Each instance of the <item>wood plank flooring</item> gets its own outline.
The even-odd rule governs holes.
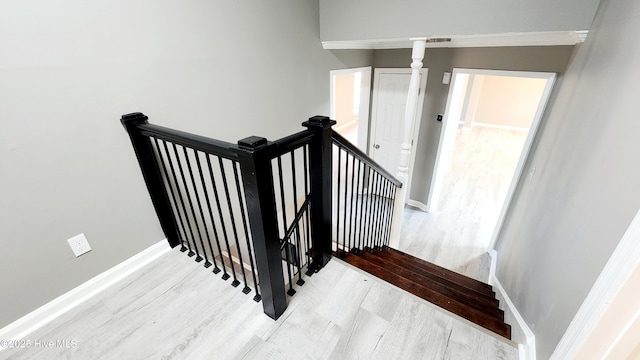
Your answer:
[[[251,301],[253,294],[245,295],[176,249],[30,335],[27,340],[53,341],[66,340],[75,345],[68,347],[34,347],[27,349],[8,349],[0,352],[1,359],[348,359],[517,359],[517,350],[513,343],[498,338],[441,311],[422,300],[381,282],[334,259],[320,272],[311,277],[290,301],[289,308],[277,322],[262,314],[262,304]]]
[[[477,126],[470,130],[458,130],[452,164],[446,174],[438,211],[430,213],[408,207],[405,209],[399,249],[417,257],[484,282],[488,281],[490,259],[486,251],[491,242],[491,238],[523,146],[528,132]]]

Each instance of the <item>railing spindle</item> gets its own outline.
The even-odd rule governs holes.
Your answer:
[[[232,259],[231,246],[230,246],[228,233],[225,222],[221,221],[222,225],[224,242],[225,242],[229,264],[233,280],[231,284],[233,287],[237,287],[240,283],[237,278],[234,264]],[[225,193],[229,207],[229,213],[233,219],[232,209],[230,205],[229,194],[228,188],[227,179],[224,169],[224,165],[221,157],[218,157],[219,167],[221,172],[221,176]],[[235,226],[233,226],[234,230],[235,232]]]
[[[257,279],[256,276],[256,271],[254,263],[254,257],[250,241],[244,204],[245,201],[243,196],[239,181],[239,176],[237,168],[238,164],[237,162],[234,162],[233,170],[234,172],[235,184],[237,191],[238,196],[243,228],[245,236],[248,255],[252,274],[252,278],[256,293],[253,299],[255,302],[260,301],[261,297],[259,292]],[[251,290],[246,285],[242,292],[248,293]]]
[[[177,216],[179,221],[178,223],[179,227],[179,235],[185,235],[180,237],[180,251],[184,253],[188,249],[184,244],[187,237],[186,230],[183,222],[181,213],[179,209],[174,190],[165,165],[165,159],[162,155],[161,149],[157,138],[153,138],[155,149],[159,156],[159,164],[162,176],[166,181],[169,193],[170,193],[174,210],[174,212]]]
[[[210,222],[214,237],[214,240],[218,248],[220,248],[216,226],[211,206],[209,193],[207,189],[207,186],[199,157],[196,157],[196,161],[201,180],[204,193],[205,203],[207,207]],[[215,251],[212,245],[210,237],[209,232],[207,232],[207,237],[213,263],[213,269],[212,271],[215,275],[221,271],[217,264]],[[204,155],[208,165],[209,169],[210,180],[213,182],[214,180],[213,174],[211,169],[209,155],[205,153]],[[221,250],[219,250],[219,254],[221,254]]]
[[[183,151],[186,161],[189,174],[193,188],[193,191],[196,202],[203,225],[204,227],[206,221],[203,213],[201,203],[192,169],[191,162],[190,158],[187,152],[187,148],[183,146]],[[202,252],[204,256],[205,263],[204,266],[208,268],[211,264],[208,259],[201,230],[198,219],[196,219],[196,215],[194,212],[194,222],[196,223],[196,227],[200,239],[200,243],[202,247]],[[198,154],[192,149],[196,158]],[[205,234],[209,235],[208,234],[205,227]],[[200,256],[200,261],[204,260]],[[198,257],[194,260],[198,261]]]
[[[343,235],[343,251],[349,252],[349,248],[347,242],[347,200],[349,172],[349,158],[348,154],[345,149],[345,157],[344,161],[345,169],[344,176],[345,174],[344,194],[343,217],[343,227],[342,231]]]

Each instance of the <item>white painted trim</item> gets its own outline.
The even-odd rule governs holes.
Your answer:
[[[424,212],[427,212],[427,205],[419,201],[411,199],[407,199],[406,202],[407,205],[411,206],[420,210]]]
[[[463,35],[441,35],[429,36],[432,38],[451,38],[450,42],[425,43],[427,48],[447,48],[470,47],[491,47],[514,46],[543,46],[574,45],[583,42],[588,34],[588,30],[580,30],[578,31],[560,31],[538,32],[485,34]],[[373,39],[342,41],[322,41],[323,49],[387,49],[408,48],[412,48],[412,40],[407,38],[390,38],[388,39]]]
[[[510,207],[518,184],[523,174],[525,164],[536,136],[545,110],[555,83],[556,77],[556,73],[532,72],[517,72],[516,76],[542,78],[546,78],[547,81],[537,109],[530,127],[528,136],[523,146],[520,158],[515,168],[513,177],[506,195],[505,200],[495,226],[491,242],[488,248],[491,249],[495,248],[497,241],[502,230],[507,213]]]
[[[370,125],[370,115],[369,110],[370,106],[372,78],[371,77],[372,69],[371,65],[366,67],[350,68],[346,69],[330,70],[330,118],[334,120],[336,116],[335,91],[335,84],[334,77],[338,75],[350,74],[358,72],[362,72],[361,83],[367,86],[361,87],[360,100],[360,110],[358,124],[358,146],[363,152],[367,152],[369,140],[368,133]]]
[[[504,302],[506,309],[505,314],[510,313],[516,321],[516,324],[510,324],[512,327],[512,335],[513,333],[513,327],[517,325],[525,337],[525,342],[518,344],[519,358],[521,360],[536,360],[535,335],[519,312],[515,305],[510,298],[502,285],[496,276],[497,251],[491,249],[489,252],[491,259],[491,265],[489,279],[489,284],[492,285],[499,295],[497,296]]]
[[[492,278],[493,286],[497,292],[499,292],[506,306],[513,315],[518,325],[526,336],[526,340],[524,344],[518,344],[519,354],[519,360],[536,360],[535,336],[509,297],[499,280],[493,274]]]
[[[89,280],[75,288],[6,326],[0,330],[0,339],[5,340],[19,340],[77,306],[129,275],[166,253],[171,249],[166,239],[151,246],[139,253]],[[0,352],[5,348],[0,347]]]
[[[417,145],[419,140],[418,135],[422,117],[422,111],[425,97],[428,72],[428,68],[421,68],[420,72],[421,78],[419,86],[420,92],[418,97],[418,101],[412,136],[412,141],[409,170],[407,182],[403,186],[405,195],[409,197],[413,175],[413,171],[415,162]],[[376,115],[375,110],[377,105],[378,97],[378,92],[375,86],[378,84],[381,73],[394,74],[411,74],[411,68],[375,68],[374,72],[372,109],[370,129],[370,140],[367,154],[373,154],[373,139],[375,139],[376,125]],[[393,173],[398,169],[386,169]]]
[[[458,115],[455,120],[452,113],[461,114],[457,111],[462,109],[464,104],[460,104],[460,109],[455,105],[459,104],[456,100],[464,101],[464,93],[460,93],[461,85],[461,81],[463,82],[462,91],[465,91],[468,84],[469,74],[454,68],[452,74],[452,79],[449,88],[446,105],[441,127],[434,166],[427,201],[427,212],[433,212],[437,211],[442,185],[444,181],[444,173],[451,159],[450,155],[454,153],[454,141],[458,127]]]
[[[640,215],[639,210],[620,241],[573,319],[552,355],[550,359],[571,359],[575,356],[600,320],[609,305],[618,294],[631,275],[640,264]]]

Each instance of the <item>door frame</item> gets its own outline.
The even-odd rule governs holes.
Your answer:
[[[366,67],[350,68],[344,69],[330,70],[330,118],[335,120],[336,114],[336,101],[335,97],[336,93],[335,88],[335,76],[360,72],[362,73],[361,82],[360,104],[359,107],[360,110],[358,124],[358,148],[366,152],[369,141],[368,130],[370,126],[370,118],[369,114],[372,83],[372,79],[371,75],[372,69],[371,65]]]
[[[557,74],[549,72],[514,71],[481,69],[454,68],[442,125],[434,169],[432,176],[427,205],[427,212],[436,211],[445,171],[444,156],[447,150],[442,148],[443,144],[453,146],[450,141],[446,141],[445,136],[451,133],[446,131],[447,128],[458,126],[458,119],[453,119],[451,115],[452,101],[452,94],[455,82],[460,74],[519,77],[546,79],[547,81],[522,150],[519,160],[517,164],[499,216],[496,223],[488,250],[493,249],[495,245],[514,195],[516,187],[522,176],[523,169],[539,127],[545,109],[551,94]]]
[[[419,92],[415,120],[414,118],[411,142],[412,143],[409,167],[407,183],[403,184],[407,195],[407,203],[409,200],[411,186],[416,155],[416,150],[418,142],[418,136],[420,125],[422,118],[422,112],[426,90],[427,79],[428,75],[428,68],[420,68],[421,78],[419,84]],[[372,158],[375,135],[376,133],[378,119],[376,111],[378,100],[378,86],[381,74],[411,74],[412,69],[408,68],[375,68],[374,73],[371,114],[370,135],[370,140],[367,152]],[[400,169],[390,169],[391,174],[396,174]],[[398,157],[401,155],[398,152]]]

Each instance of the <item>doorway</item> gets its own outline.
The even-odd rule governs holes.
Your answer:
[[[454,69],[441,132],[427,208],[428,212],[467,210],[470,219],[477,224],[478,245],[492,249],[519,179],[555,79],[555,73],[524,72],[466,69]]]
[[[337,121],[333,129],[366,153],[368,142],[369,116],[369,110],[371,91],[371,67],[361,67],[359,68],[343,69],[330,71],[330,118]]]
[[[405,125],[405,112],[411,76],[411,69],[399,68],[376,68],[374,75],[374,82],[371,123],[371,139],[368,152],[373,159],[393,175],[399,173],[399,168],[401,145],[404,139]],[[411,136],[412,148],[416,149],[416,142],[422,116],[422,109],[424,101],[428,69],[420,68],[419,92],[415,118],[413,122],[413,128],[408,130]],[[410,191],[412,175],[412,171],[414,167],[416,150],[411,151],[409,163],[409,176],[405,185],[406,193]]]

